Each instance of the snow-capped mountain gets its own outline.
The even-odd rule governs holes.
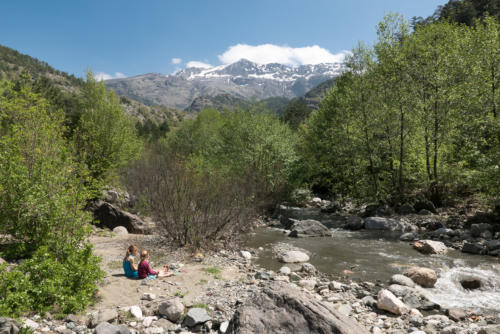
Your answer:
[[[184,109],[190,105],[195,98],[202,96],[215,96],[221,94],[229,94],[235,97],[247,100],[254,99],[258,100],[271,97],[282,97],[293,98],[302,95],[315,86],[329,79],[338,76],[341,70],[341,63],[303,65],[295,67],[275,63],[269,64],[258,64],[244,59],[234,63],[207,68],[187,68],[171,75],[152,73],[129,78],[106,80],[106,85],[120,94],[147,104],[158,104],[180,109]]]

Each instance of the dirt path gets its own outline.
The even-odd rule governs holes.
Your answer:
[[[146,281],[129,279],[123,275],[122,262],[128,244],[146,244],[151,237],[138,235],[127,235],[125,236],[95,236],[90,239],[94,247],[94,253],[102,257],[101,268],[107,273],[104,282],[100,289],[101,300],[91,308],[96,309],[124,307],[139,304],[144,293],[154,293],[158,298],[165,299],[171,296],[181,296],[186,305],[191,305],[201,294],[206,294],[210,287],[224,281],[237,280],[244,274],[236,266],[226,265],[218,265],[207,259],[201,263],[196,262],[190,257],[185,255],[175,256],[166,252],[156,251],[151,261],[153,270],[159,268],[166,264],[182,262],[184,266],[178,276],[174,276],[167,278]],[[214,268],[220,269],[220,273],[215,274],[206,271],[207,268],[218,271]]]

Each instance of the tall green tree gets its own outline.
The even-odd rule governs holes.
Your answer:
[[[123,166],[137,157],[141,146],[134,123],[130,117],[125,114],[116,95],[111,91],[107,91],[103,82],[98,82],[91,71],[88,71],[85,83],[82,88],[83,99],[82,112],[74,137],[76,151],[80,160],[86,163],[94,178],[102,180],[115,170]]]

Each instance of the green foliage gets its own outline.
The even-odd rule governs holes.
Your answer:
[[[217,267],[207,267],[209,268],[205,268],[204,271],[207,274],[215,275],[219,275],[221,273],[221,269]]]
[[[148,141],[152,142],[156,141],[161,138],[164,138],[170,129],[169,123],[166,119],[160,124],[158,124],[149,119],[145,120],[147,121],[141,122],[137,122],[136,125],[137,132],[139,137],[143,138]]]
[[[86,163],[93,177],[101,181],[114,170],[123,166],[138,156],[140,146],[135,127],[132,121],[124,112],[116,95],[112,91],[107,92],[103,82],[97,82],[92,72],[88,72],[86,82],[83,87],[83,112],[80,118],[75,134],[76,150],[81,161]]]
[[[232,112],[220,113],[214,110],[203,110],[196,119],[184,121],[177,130],[168,137],[168,145],[172,148],[173,152],[191,160],[194,165],[204,170],[221,172],[231,176],[252,178],[259,193],[258,197],[279,196],[287,191],[288,184],[294,171],[297,155],[295,150],[296,138],[288,126],[280,122],[276,116],[269,114],[240,110]]]
[[[293,99],[288,105],[285,109],[282,117],[285,122],[289,124],[291,128],[296,130],[300,125],[311,113],[313,109],[307,105],[303,99]]]
[[[390,14],[378,25],[378,41],[372,49],[360,44],[346,61],[346,71],[337,81],[317,111],[313,113],[301,129],[302,170],[306,181],[317,191],[339,196],[348,196],[360,199],[387,199],[397,202],[419,189],[429,189],[429,195],[437,205],[442,205],[451,189],[465,189],[483,192],[494,196],[499,193],[500,125],[498,116],[500,47],[500,25],[494,18],[488,17],[471,27],[441,21],[419,26],[410,34],[408,23],[399,16]]]
[[[90,216],[83,209],[89,196],[82,179],[84,171],[74,160],[71,152],[63,138],[64,126],[64,114],[60,111],[49,112],[49,107],[45,99],[25,88],[18,91],[9,88],[0,99],[0,234],[12,236],[14,243],[20,244],[24,253],[29,254],[41,246],[46,245],[56,252],[67,247],[76,247],[88,236]]]
[[[105,276],[99,267],[100,258],[92,255],[92,247],[88,245],[83,248],[68,248],[58,257],[46,247],[41,247],[33,256],[11,271],[7,271],[5,265],[0,267],[0,315],[5,316],[16,317],[33,312],[42,313],[47,312],[67,314],[83,310],[88,304],[94,300],[98,290],[97,283]]]

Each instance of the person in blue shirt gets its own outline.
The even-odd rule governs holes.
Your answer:
[[[138,252],[139,251],[137,246],[133,245],[132,245],[128,247],[127,252],[123,260],[123,268],[126,276],[130,278],[138,278],[138,267],[135,263],[135,256],[137,256]]]

